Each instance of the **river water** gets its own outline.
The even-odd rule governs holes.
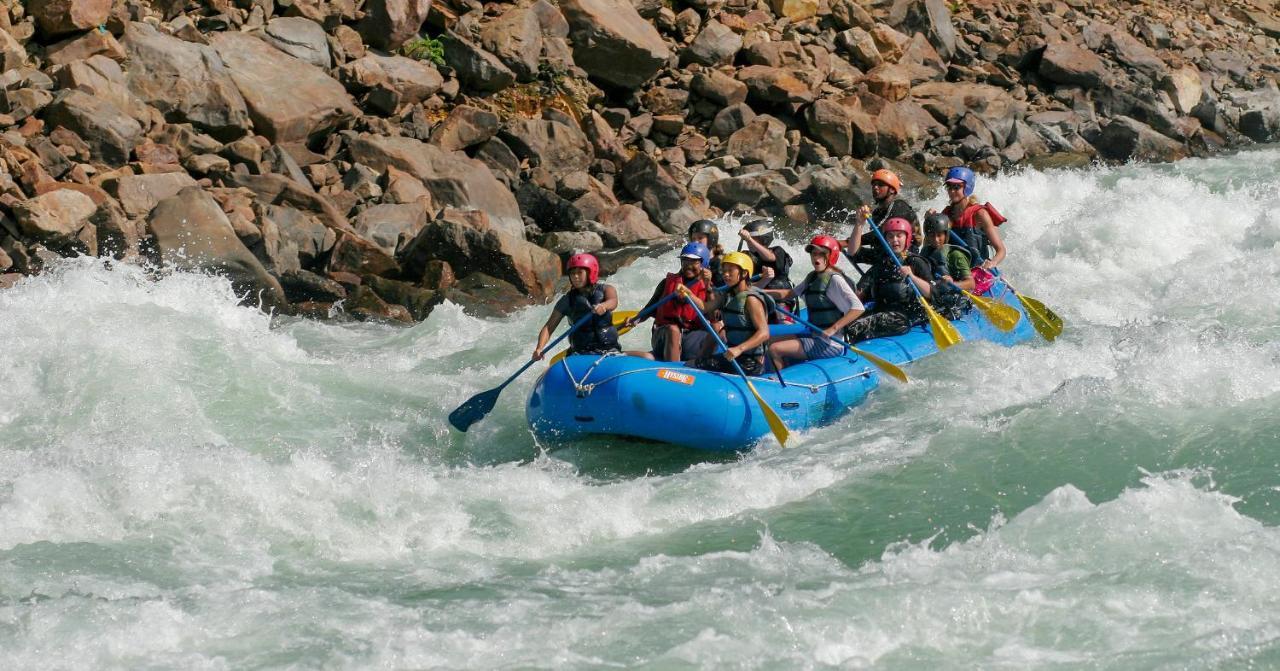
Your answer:
[[[970,342],[911,368],[912,385],[885,384],[866,405],[834,425],[738,456],[716,457],[664,446],[603,440],[544,453],[526,430],[523,405],[537,368],[507,388],[493,413],[465,435],[450,431],[444,417],[468,396],[501,383],[528,355],[546,305],[494,320],[478,320],[447,304],[414,328],[274,319],[242,306],[222,279],[180,273],[154,279],[142,270],[82,258],[0,293],[0,657],[10,669],[443,668],[1275,668],[1280,665],[1280,216],[1280,148],[1215,159],[1075,172],[1026,172],[981,182],[978,192],[1008,215],[1006,277],[1066,319],[1063,337],[1007,348]],[[613,277],[625,306],[639,306],[674,259],[644,259]],[[625,341],[638,348],[648,337],[639,329]],[[807,262],[796,239],[797,277]]]

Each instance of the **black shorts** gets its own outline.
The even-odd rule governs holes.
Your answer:
[[[737,374],[738,372],[731,362],[720,353],[716,353],[698,358],[690,363],[694,368],[731,374]],[[741,367],[744,373],[749,376],[761,376],[764,370],[764,362],[763,357],[740,357],[735,360]]]

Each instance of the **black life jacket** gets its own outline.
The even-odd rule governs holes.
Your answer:
[[[972,261],[973,255],[963,248],[951,245],[945,245],[940,248],[926,247],[921,250],[922,254],[932,265],[934,282],[933,291],[944,293],[961,293],[960,289],[948,282],[942,280],[942,275],[951,275],[948,258],[953,251],[959,251],[965,254]]]
[[[886,255],[870,272],[871,295],[875,302],[875,312],[893,311],[902,312],[912,316],[923,313],[915,291],[909,283],[910,281],[899,273],[896,265]],[[913,258],[922,260],[928,272],[923,277],[932,278],[933,274],[932,265],[927,258],[908,251],[907,257],[901,261],[903,265],[909,264]]]
[[[851,287],[853,283],[838,270],[829,269],[821,273],[812,270],[804,279],[805,289],[803,296],[808,310],[809,322],[823,329],[827,328],[840,319],[844,313],[830,299],[827,294],[827,290],[834,276],[840,274]]]
[[[748,340],[757,330],[750,320],[746,305],[749,297],[754,296],[762,301],[765,311],[766,321],[776,310],[776,304],[773,299],[756,287],[750,287],[746,290],[729,296],[721,310],[727,346],[736,346]],[[758,357],[764,355],[764,343],[744,352],[742,356]]]
[[[612,325],[612,310],[602,315],[595,315],[569,336],[571,348],[574,352],[605,352],[619,349],[617,329]],[[570,296],[568,317],[573,324],[591,312],[594,307],[605,301],[605,284],[596,283],[588,295],[574,290]]]

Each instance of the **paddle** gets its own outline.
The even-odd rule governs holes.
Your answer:
[[[951,286],[963,292],[980,312],[999,330],[1005,332],[1013,331],[1021,317],[1021,313],[1011,306],[1001,302],[979,296],[958,286],[953,282],[947,281]]]
[[[997,268],[996,275],[1014,294],[1019,300],[1030,319],[1035,330],[1047,341],[1052,341],[1063,332],[1064,321],[1054,312],[1038,300],[1020,293],[1005,280]],[[953,240],[966,249],[973,255],[973,252],[955,232],[951,230],[950,234]]]
[[[943,350],[962,341],[962,337],[952,324],[936,312],[925,298],[918,287],[908,278],[907,283],[915,293],[919,302],[925,311],[933,338],[939,349]],[[887,255],[894,263],[897,268],[901,271],[902,265],[881,231],[872,225],[871,229],[876,235]]]
[[[497,387],[475,395],[459,406],[448,416],[449,423],[462,432],[466,432],[471,425],[485,417],[492,410],[501,391],[535,362],[531,359],[518,370]],[[589,312],[572,325],[568,330],[547,344],[543,351],[558,343],[597,315]]]
[[[779,306],[779,311],[825,338],[861,356],[885,373],[904,383],[908,383],[909,379],[903,370],[898,366],[878,356],[864,350],[857,348],[850,344],[833,336],[826,335],[825,330],[809,322],[802,320],[796,315]]]
[[[730,358],[731,363],[741,377],[759,405],[773,434],[780,444],[784,446],[789,435],[789,431],[781,419],[771,407],[766,403],[736,360]],[[707,330],[717,342],[721,353],[728,349],[726,344],[708,321],[696,304],[689,302],[695,312]]]

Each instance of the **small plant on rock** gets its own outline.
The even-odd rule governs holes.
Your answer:
[[[415,38],[404,43],[401,48],[401,52],[407,57],[419,60],[428,60],[438,66],[445,65],[443,45],[438,38],[420,35]]]

